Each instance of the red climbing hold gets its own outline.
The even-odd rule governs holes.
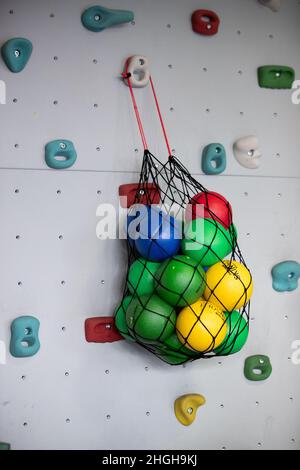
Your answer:
[[[220,22],[220,19],[216,13],[212,11],[200,9],[193,12],[191,20],[192,22],[192,27],[194,32],[204,35],[212,35],[217,34]]]
[[[156,185],[152,183],[147,183],[142,186],[138,183],[134,183],[130,184],[126,184],[119,186],[119,192],[121,207],[126,208],[130,208],[134,203],[145,204],[143,205],[159,204],[160,200],[160,192]]]
[[[114,321],[114,317],[93,317],[85,320],[85,336],[87,342],[104,343],[109,342],[109,343],[125,339],[121,335],[116,328]]]

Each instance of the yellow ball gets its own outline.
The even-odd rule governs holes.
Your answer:
[[[201,352],[207,352],[219,346],[224,339],[227,331],[226,318],[221,310],[211,303],[203,300],[199,300],[189,306],[181,310],[177,318],[176,327],[177,334],[180,342],[190,349]]]
[[[236,261],[225,260],[217,263],[210,268],[208,270],[206,274],[206,287],[204,293],[204,298],[222,310],[230,311],[238,309],[245,305],[249,300],[252,294],[253,288],[253,283],[250,271],[242,264]]]

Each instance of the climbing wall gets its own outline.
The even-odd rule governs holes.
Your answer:
[[[0,5],[0,42],[19,36],[31,39],[34,48],[30,62],[21,74],[12,74],[1,60],[0,79],[6,83],[6,104],[0,104],[1,131],[0,138],[0,345],[0,441],[10,442],[13,449],[279,449],[300,449],[300,365],[294,365],[292,343],[300,339],[299,291],[279,294],[272,289],[270,270],[279,261],[300,258],[298,207],[300,192],[299,136],[300,106],[291,103],[292,90],[266,90],[258,87],[256,73],[257,66],[273,63],[292,66],[300,79],[299,32],[300,5],[297,0],[283,0],[281,11],[274,13],[254,0],[214,0],[203,2],[196,0],[107,0],[104,6],[134,10],[135,21],[95,34],[83,28],[79,17],[89,3],[83,0],[1,0]],[[140,348],[123,341],[105,345],[86,343],[84,336],[84,322],[87,317],[112,315],[121,295],[126,267],[125,244],[117,240],[100,241],[96,236],[97,208],[102,202],[118,205],[118,185],[137,181],[142,151],[128,91],[119,76],[125,60],[131,54],[142,54],[148,57],[174,152],[203,185],[224,195],[232,203],[241,249],[254,276],[255,290],[251,307],[250,336],[245,348],[239,353],[230,357],[196,361],[185,366],[170,367]],[[10,322],[19,315],[33,315],[40,320],[41,351],[31,358],[14,358],[9,354]],[[50,170],[44,162],[44,145],[53,139],[71,139],[79,155],[74,166],[66,171]],[[153,111],[150,90],[146,88],[137,91],[150,149],[163,160],[166,156],[160,130]],[[258,136],[262,152],[261,165],[257,170],[249,170],[239,165],[232,155],[232,144],[237,138],[250,134]],[[192,426],[183,429],[173,414],[173,400],[184,393],[202,393],[207,401]],[[221,176],[203,176],[201,169],[201,151],[210,142],[222,142],[227,152],[227,169]],[[215,10],[222,19],[217,36],[205,37],[192,33],[190,14],[199,7]],[[259,353],[269,355],[274,372],[266,382],[249,382],[243,376],[243,366],[246,356]]]

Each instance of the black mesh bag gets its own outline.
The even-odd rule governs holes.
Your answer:
[[[129,75],[126,75],[145,150],[139,180],[134,189],[134,194],[128,212],[126,229],[127,233],[128,268],[123,298],[115,312],[115,325],[123,337],[140,345],[167,363],[177,365],[200,358],[233,354],[242,348],[248,338],[250,299],[253,286],[251,274],[247,267],[238,245],[236,228],[233,223],[231,205],[222,195],[204,188],[188,171],[176,157],[171,154],[151,76],[150,82],[168,150],[169,157],[164,164],[148,151]]]

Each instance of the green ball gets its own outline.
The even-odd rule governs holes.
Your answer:
[[[158,295],[169,304],[177,307],[184,307],[193,303],[200,298],[204,291],[205,287],[205,273],[203,269],[195,259],[185,255],[177,255],[172,258],[165,261],[161,264],[155,275],[155,288]]]
[[[126,311],[131,302],[133,301],[134,297],[132,296],[126,296],[121,302],[118,306],[115,312],[115,325],[121,335],[126,339],[131,341],[135,341],[133,337],[130,335],[126,321]]]
[[[126,319],[130,334],[143,343],[150,343],[158,341],[163,341],[171,335],[175,331],[176,317],[176,313],[173,307],[169,305],[153,293],[152,295],[147,295],[136,298],[129,306],[126,312]]]
[[[171,365],[180,365],[185,363],[191,360],[192,358],[185,355],[181,353],[171,352],[167,351],[163,351],[159,348],[157,347],[150,350],[158,357],[158,358]]]
[[[132,294],[140,296],[143,295],[152,294],[154,291],[154,276],[156,272],[160,266],[160,263],[148,261],[142,258],[138,258],[130,267],[128,275],[127,285],[129,290]]]
[[[185,236],[182,241],[181,245],[183,253],[193,258],[204,266],[211,266],[223,259],[232,252],[235,247],[236,241],[236,228],[233,229],[233,234],[228,230],[227,230],[220,224],[212,219],[199,218],[191,221],[187,226],[185,232]]]
[[[185,363],[189,361],[190,359],[183,355],[184,354],[176,353],[169,354],[165,353],[157,353],[156,355],[165,362],[166,362],[171,365],[180,365]]]
[[[189,361],[193,358],[191,357],[198,355],[194,352],[185,348],[179,340],[175,331],[172,335],[163,342],[158,342],[151,344],[147,344],[147,349],[157,356],[159,358],[165,362],[171,365],[179,365]]]
[[[180,341],[176,332],[174,332],[174,333],[161,343],[158,344],[157,348],[163,352],[165,352],[172,355],[175,354],[179,354],[187,359],[188,359],[187,356],[191,356],[190,357],[199,355],[199,353],[190,349],[186,348]]]
[[[225,338],[219,347],[214,350],[215,353],[226,354],[233,354],[241,350],[245,344],[248,338],[249,328],[247,322],[244,317],[241,316],[239,312],[235,310],[231,313],[225,312],[227,327],[227,332]]]

